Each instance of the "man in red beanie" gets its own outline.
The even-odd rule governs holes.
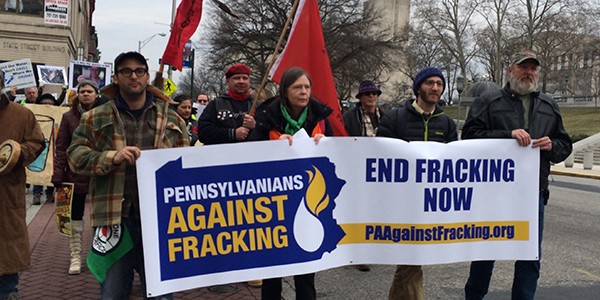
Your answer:
[[[245,141],[256,124],[254,118],[248,113],[252,105],[253,100],[250,94],[250,68],[244,64],[235,64],[228,68],[225,73],[228,90],[227,94],[219,97],[209,103],[201,115],[198,121],[198,137],[201,142],[208,145],[212,144],[231,143]]]
[[[256,122],[249,112],[252,105],[253,99],[250,93],[250,68],[244,64],[234,64],[226,70],[225,75],[228,88],[227,94],[216,98],[208,103],[198,120],[198,137],[199,141],[206,145],[241,142],[245,141],[256,124]],[[262,280],[252,280],[247,282],[252,287],[262,287]]]

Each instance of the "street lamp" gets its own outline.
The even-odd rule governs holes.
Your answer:
[[[138,52],[141,53],[141,49],[151,41],[154,37],[158,35],[162,37],[166,36],[166,34],[164,33],[156,33],[151,36],[141,41],[138,41]]]
[[[465,78],[460,75],[459,74],[456,78],[456,90],[458,93],[458,98],[457,117],[457,134],[459,134],[461,129],[460,122],[460,115],[461,95],[465,86]]]

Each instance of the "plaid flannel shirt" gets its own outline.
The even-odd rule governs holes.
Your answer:
[[[124,195],[126,164],[114,165],[113,158],[119,150],[126,146],[125,130],[114,101],[118,89],[117,85],[112,84],[102,90],[103,95],[108,96],[111,100],[83,114],[79,125],[73,134],[72,142],[67,151],[69,166],[78,174],[90,176],[89,196],[92,204],[90,218],[93,227],[120,224],[122,212],[122,202]],[[157,109],[156,116],[156,132],[154,142],[154,149],[189,146],[189,140],[184,120],[178,116],[176,112],[168,107],[171,100],[160,91],[149,85],[147,90],[155,96],[154,103]]]

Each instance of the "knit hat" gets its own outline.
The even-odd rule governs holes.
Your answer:
[[[43,100],[50,100],[54,103],[51,105],[58,106],[59,104],[57,100],[52,94],[46,93],[44,94],[41,95],[41,96],[37,98],[35,103],[38,104],[42,104]]]
[[[431,77],[436,76],[440,77],[444,83],[443,87],[442,88],[442,93],[444,92],[446,83],[445,78],[442,72],[438,68],[432,67],[428,67],[419,71],[416,75],[413,82],[413,91],[416,96],[418,91],[419,91],[420,87],[425,80]]]
[[[227,69],[225,74],[226,78],[228,78],[234,75],[239,74],[251,75],[251,71],[250,69],[247,65],[243,64],[234,64]]]
[[[364,93],[371,92],[375,92],[379,95],[383,94],[378,85],[377,85],[371,81],[367,80],[365,80],[361,82],[359,87],[358,92],[355,97],[358,98]]]
[[[531,51],[527,50],[525,50],[517,53],[513,55],[512,59],[512,63],[515,64],[520,64],[527,60],[533,60],[539,67],[540,63],[537,58],[536,54]]]
[[[81,81],[80,81],[77,87],[77,92],[79,92],[79,89],[85,85],[89,85],[90,86],[94,89],[97,94],[99,90],[98,84],[93,81],[89,80],[83,80]]]

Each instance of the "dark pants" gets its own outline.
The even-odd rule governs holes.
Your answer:
[[[316,291],[314,281],[315,273],[308,273],[310,274],[296,275],[294,277],[294,283],[295,287],[296,295],[295,299],[300,300],[312,300],[316,299]],[[281,300],[282,284],[282,278],[272,278],[263,280],[261,291],[261,300]]]
[[[38,185],[34,185],[33,188],[32,193],[35,195],[41,195],[43,190],[43,187],[45,186]],[[52,186],[47,186],[46,189],[46,195],[52,195],[54,191],[54,187]]]
[[[18,273],[14,273],[12,274],[6,274],[0,275],[0,299],[5,299],[9,294],[18,292],[17,286],[19,281],[19,277]]]
[[[127,218],[122,218],[122,224],[127,226],[134,244],[133,249],[118,260],[107,270],[105,281],[100,284],[101,296],[101,300],[115,300],[128,299],[131,292],[134,276],[134,270],[138,272],[140,278],[142,291],[144,299],[172,299],[172,295],[170,294],[148,298],[146,296],[146,287],[144,265],[141,230],[141,224],[132,220]]]
[[[85,193],[74,193],[73,196],[71,207],[71,219],[79,221],[82,220],[84,214],[85,208],[85,202],[87,194]]]
[[[535,294],[541,266],[541,247],[544,222],[544,199],[542,194],[539,195],[539,222],[538,226],[539,236],[539,253],[538,260],[526,261],[516,261],[515,264],[511,300],[533,300]],[[474,300],[483,299],[488,291],[494,265],[494,261],[475,261],[471,263],[469,277],[465,287],[465,300]]]

